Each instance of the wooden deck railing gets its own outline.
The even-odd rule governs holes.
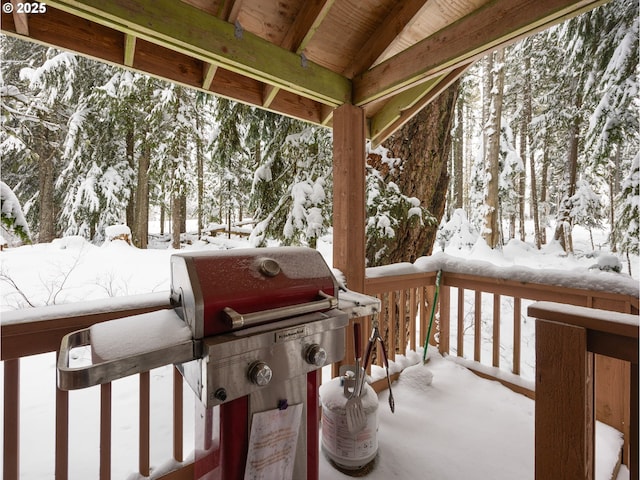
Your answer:
[[[584,289],[560,287],[531,282],[446,271],[442,274],[436,321],[432,343],[444,354],[455,352],[455,357],[462,358],[466,349],[465,339],[470,336],[474,359],[463,363],[481,375],[496,379],[533,398],[535,390],[520,380],[520,334],[522,322],[526,321],[523,302],[531,300],[542,300],[638,314],[638,296],[630,294],[617,294]],[[57,306],[2,313],[2,347],[1,356],[4,366],[4,480],[20,479],[19,439],[22,426],[20,422],[20,362],[22,357],[47,352],[57,352],[63,335],[102,321],[169,307],[167,294],[161,293],[143,297],[144,303],[133,297],[96,302],[87,302],[73,307]],[[436,271],[412,271],[392,276],[372,276],[366,280],[366,293],[381,298],[382,312],[378,317],[379,327],[387,342],[391,361],[408,349],[416,350],[424,344],[435,291]],[[173,438],[166,440],[172,443],[175,471],[159,477],[166,480],[193,478],[193,463],[185,462],[182,411],[184,382],[175,370],[173,382]],[[66,479],[68,475],[69,403],[68,393],[56,389],[55,422],[56,426],[55,479]],[[149,446],[150,399],[149,372],[140,375],[139,440],[139,473],[147,477],[150,471]],[[111,451],[111,385],[101,387],[100,424],[100,479],[110,479]],[[510,370],[505,369],[499,353],[501,324],[500,300],[505,297],[513,298],[513,353]],[[486,323],[482,300],[488,295],[492,297],[491,327],[492,357],[489,369],[482,365],[482,323]],[[602,420],[623,432],[628,439],[628,403],[625,415],[616,413]],[[628,375],[626,385],[609,385],[606,389],[612,392],[606,412],[620,412],[626,409],[612,403],[621,397],[616,389],[628,388]],[[472,330],[464,323],[467,317],[473,318]],[[626,422],[626,426],[618,425],[615,421]],[[471,309],[466,306],[470,299]]]
[[[538,302],[529,307],[528,313],[536,319],[536,368],[535,439],[535,479],[542,480],[553,478],[582,478],[589,480],[594,478],[595,419],[594,396],[594,353],[626,362],[631,366],[626,378],[630,388],[624,399],[630,404],[629,429],[627,435],[629,446],[627,462],[631,479],[637,479],[639,474],[638,463],[638,351],[638,316],[581,307],[568,308],[564,305],[547,302]]]
[[[534,322],[524,315],[527,305],[536,301],[546,301],[638,315],[638,295],[530,282],[499,277],[446,271],[442,273],[437,306],[437,328],[432,329],[431,343],[440,353],[450,355],[478,375],[498,381],[515,391],[535,400],[536,394],[533,371],[530,378],[522,378],[522,331],[524,322]],[[412,265],[406,265],[403,275],[384,275],[385,268],[369,269],[378,276],[366,278],[365,293],[377,296],[383,305],[378,320],[381,332],[389,346],[389,355],[392,360],[396,353],[404,354],[407,349],[415,350],[424,344],[434,297],[436,272],[419,272]],[[596,354],[595,408],[597,419],[621,431],[625,439],[623,463],[627,464],[630,452],[630,406],[628,402],[629,382],[629,362]],[[510,368],[504,368],[500,351],[502,336],[501,331],[505,324],[503,313],[510,314],[512,331]],[[508,296],[513,312],[501,312],[502,300]],[[490,361],[482,357],[483,347],[491,353]],[[472,347],[472,357],[467,359],[465,355],[468,346]],[[483,337],[483,325],[491,332]],[[380,366],[381,357],[375,361]]]

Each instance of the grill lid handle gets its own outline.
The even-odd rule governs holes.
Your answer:
[[[272,321],[324,310],[332,309],[338,307],[338,302],[336,298],[320,290],[317,295],[323,299],[291,306],[282,307],[245,314],[241,314],[229,307],[223,308],[223,315],[227,324],[230,326],[231,330],[236,330],[245,327],[253,326]]]

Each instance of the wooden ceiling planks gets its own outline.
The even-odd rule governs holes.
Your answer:
[[[421,10],[417,14],[413,16],[397,39],[384,54],[377,63],[384,61],[417,43],[423,39],[432,35],[449,25],[469,15],[492,0],[429,0],[423,3]]]
[[[349,67],[360,52],[360,47],[366,43],[368,39],[375,35],[393,8],[396,0],[386,0],[382,1],[366,0],[355,2],[351,0],[336,0],[328,14],[318,28],[313,38],[305,48],[305,54],[310,60],[334,71],[342,73]]]

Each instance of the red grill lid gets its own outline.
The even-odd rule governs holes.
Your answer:
[[[228,331],[232,328],[222,310],[229,307],[241,315],[317,301],[321,297],[319,292],[337,298],[337,283],[326,263],[318,251],[300,247],[281,247],[277,248],[237,249],[221,251],[204,251],[176,254],[171,257],[172,297],[180,299],[184,320],[190,325],[195,339]]]

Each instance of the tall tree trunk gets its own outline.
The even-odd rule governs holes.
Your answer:
[[[547,239],[546,226],[549,213],[548,198],[549,163],[550,163],[547,140],[545,143],[543,150],[542,169],[540,177],[542,181],[539,200],[543,205],[543,224],[540,230],[540,238],[543,245],[547,244]]]
[[[573,252],[572,235],[571,199],[575,193],[577,176],[578,158],[579,136],[581,123],[579,113],[582,102],[579,94],[576,94],[575,102],[576,112],[569,130],[569,149],[565,168],[564,185],[564,193],[558,211],[554,239],[559,242],[565,252]]]
[[[40,155],[38,172],[39,178],[39,228],[38,243],[50,243],[55,237],[55,210],[54,187],[54,151],[45,140],[44,145],[48,152],[44,152]],[[44,137],[48,137],[48,132]]]
[[[459,209],[463,208],[463,183],[464,177],[463,172],[464,150],[464,102],[459,99],[456,103],[456,126],[453,137],[453,197],[452,208]]]
[[[166,211],[165,203],[166,197],[166,186],[163,181],[161,185],[161,189],[160,210],[160,235],[164,235],[165,231]]]
[[[134,128],[131,122],[129,122],[125,136],[125,149],[127,161],[132,171],[136,169],[134,157],[135,142],[134,133]],[[126,217],[126,223],[130,228],[135,229],[136,222],[135,213],[135,206],[136,192],[132,187],[125,213]]]
[[[402,159],[402,169],[396,169],[394,173],[390,172],[384,180],[394,182],[403,194],[420,199],[422,206],[426,207],[437,220],[436,224],[422,226],[413,222],[407,222],[396,229],[396,234],[388,246],[386,255],[376,260],[377,247],[368,242],[367,249],[367,258],[369,266],[408,261],[413,262],[417,257],[431,254],[439,222],[444,214],[449,178],[447,168],[451,147],[451,127],[459,85],[457,81],[421,111],[398,132],[384,142],[383,146],[389,150],[392,157]],[[382,171],[379,155],[369,154],[367,162]]]
[[[533,220],[534,232],[534,241],[537,249],[541,249],[541,242],[540,225],[538,207],[538,200],[535,157],[531,139],[531,135],[528,128],[532,120],[532,103],[531,80],[531,64],[530,57],[526,55],[524,69],[525,69],[524,80],[524,103],[523,107],[524,111],[522,117],[524,120],[524,127],[526,130],[526,134],[522,139],[530,145],[529,152],[530,192],[531,203],[530,201],[531,212],[531,216]]]
[[[492,71],[493,79],[491,93],[491,100],[489,112],[489,119],[486,125],[486,144],[485,170],[487,180],[485,198],[485,206],[487,210],[485,215],[483,237],[490,248],[498,247],[500,241],[499,218],[499,166],[501,122],[504,80],[504,70],[503,66],[504,50],[500,48],[495,54]]]
[[[621,146],[619,143],[616,147],[616,151],[613,160],[613,164],[608,176],[609,184],[609,220],[611,231],[609,241],[611,252],[617,252],[617,232],[615,227],[616,223],[615,214],[616,201],[615,201],[620,189],[620,168]]]
[[[145,142],[138,160],[137,185],[136,189],[135,212],[134,218],[135,222],[133,226],[133,244],[139,248],[147,248],[148,244],[149,203],[149,180],[150,158],[151,153],[148,143]]]
[[[180,205],[180,209],[179,213],[180,217],[180,230],[179,228],[180,233],[186,233],[187,231],[186,225],[187,215],[187,198],[185,193],[182,193],[179,198]]]
[[[171,203],[171,212],[172,242],[172,248],[176,249],[180,249],[181,217],[181,206],[180,195],[181,194],[177,193],[172,196]]]
[[[198,137],[196,146],[197,176],[197,235],[200,240],[204,226],[203,224],[204,178],[204,159],[203,148],[201,140]],[[200,127],[201,115],[196,115],[196,127],[197,131],[200,131]]]
[[[518,214],[519,234],[520,240],[524,242],[526,240],[525,217],[526,189],[526,178],[527,150],[528,128],[528,120],[526,117],[526,111],[521,115],[520,134],[520,157],[523,163],[523,169],[518,176]],[[522,103],[526,104],[526,100]]]

